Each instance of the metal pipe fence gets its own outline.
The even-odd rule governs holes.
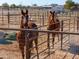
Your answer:
[[[0,24],[9,25],[6,27],[10,27],[10,25],[19,25],[20,23],[21,18],[21,14],[20,10],[22,9],[19,8],[0,8],[0,9],[2,13],[0,13],[0,17],[1,15],[0,20]],[[29,10],[29,14],[31,17],[35,22],[37,24],[40,26],[46,25],[47,21],[47,20],[48,10],[37,9],[35,10]],[[44,21],[45,19],[46,21]]]
[[[76,30],[76,19],[77,15],[74,15],[72,19],[72,15],[71,14],[63,15],[63,14],[58,16],[58,18],[60,21],[60,29],[61,27],[60,31],[51,30],[53,31],[47,30],[43,30],[43,27],[45,27],[46,29],[47,25],[47,21],[48,11],[42,13],[42,10],[40,14],[39,10],[40,11],[39,9],[37,12],[33,11],[36,13],[29,13],[30,16],[35,20],[36,24],[38,24],[38,28],[41,28],[37,30],[33,29],[22,29],[12,28],[9,26],[13,23],[15,25],[14,23],[16,22],[16,26],[18,24],[19,26],[19,24],[18,20],[19,22],[21,18],[20,15],[21,17],[20,10],[18,10],[20,11],[16,13],[18,14],[15,14],[16,12],[13,14],[10,10],[12,9],[8,9],[7,15],[4,16],[4,12],[5,13],[3,9],[1,18],[2,24],[5,24],[5,21],[7,21],[8,26],[6,29],[5,27],[3,28],[0,27],[0,30],[2,30],[6,32],[8,29],[8,32],[13,31],[15,32],[20,31],[34,32],[34,33],[38,32],[39,33],[38,40],[38,46],[37,44],[38,50],[37,48],[38,52],[37,54],[37,51],[35,49],[36,48],[34,44],[33,47],[29,49],[28,50],[28,51],[31,50],[33,51],[34,54],[32,55],[31,53],[31,59],[43,59],[50,55],[51,55],[51,50],[54,50],[50,48],[52,47],[52,38],[50,37],[49,36],[47,41],[47,34],[53,34],[51,33],[59,34],[59,41],[57,41],[57,40],[57,36],[55,40],[56,42],[53,43],[54,46],[55,44],[55,51],[58,49],[62,49],[63,51],[64,47],[64,45],[65,47],[67,42],[69,44],[70,40],[70,39],[73,39],[71,37],[75,36],[76,34],[76,36],[79,35],[79,33],[74,31]],[[21,55],[18,55],[18,58],[13,58],[16,59],[21,59]],[[9,55],[8,54],[7,58],[4,59],[11,59]],[[32,37],[32,38],[29,39],[31,40],[36,37]],[[33,50],[33,48],[35,50],[34,52]],[[11,52],[14,54],[15,54],[16,53]],[[18,52],[18,54],[22,54],[20,53]],[[25,55],[27,55],[26,52]],[[26,56],[25,59],[27,59]],[[37,23],[39,22],[39,24]],[[67,45],[69,46],[71,45]],[[14,56],[16,55],[12,55]],[[78,28],[78,25],[77,26]]]
[[[64,31],[62,26],[64,22],[63,21],[61,22],[61,31],[55,31],[55,30],[51,31],[50,30],[40,30],[38,29],[38,30],[35,30],[35,29],[33,30],[33,29],[14,29],[14,28],[0,28],[0,30],[10,30],[10,31],[27,31],[27,32],[30,32],[31,31],[31,32],[37,32],[41,34],[41,33],[45,33],[45,36],[44,35],[42,35],[42,38],[40,38],[38,39],[40,43],[38,45],[39,48],[38,48],[38,51],[39,51],[38,55],[36,55],[36,52],[35,55],[33,55],[31,56],[32,59],[36,58],[36,56],[37,56],[37,59],[39,59],[39,58],[42,59],[42,58],[45,58],[46,54],[45,54],[45,56],[44,55],[42,57],[41,54],[46,52],[50,52],[47,55],[49,55],[52,52],[50,50],[52,49],[48,47],[46,47],[47,46],[47,42],[49,42],[49,41],[45,38],[44,37],[46,37],[46,33],[48,34],[48,33],[55,33],[55,34],[60,34],[61,35],[60,43],[62,43],[60,45],[61,46],[61,49],[65,48],[63,46],[64,43],[66,43],[66,41],[64,41],[64,38],[63,35],[67,34],[67,35],[79,35],[79,33],[78,32],[66,32]],[[33,48],[35,48],[35,46],[32,48],[28,50],[33,50]],[[55,42],[56,45],[58,42]],[[51,41],[52,39],[49,39]],[[68,38],[67,40],[69,40]],[[45,46],[43,46],[45,44]],[[33,37],[32,38],[33,39]],[[51,45],[50,46],[51,47]],[[40,37],[40,36],[39,36]],[[31,39],[30,39],[31,40]],[[45,39],[46,39],[46,40]],[[41,41],[41,42],[40,41]],[[51,43],[51,42],[50,42]],[[41,47],[40,46],[41,46]],[[43,48],[42,48],[43,47]],[[45,47],[45,48],[44,47]],[[43,48],[44,48],[44,49]],[[41,50],[41,51],[40,51]],[[48,51],[47,51],[48,50]]]
[[[19,28],[21,17],[20,9],[21,10],[20,8],[1,8],[0,11],[1,9],[0,17],[1,15],[0,19],[1,21],[0,22],[1,24],[5,24],[5,27],[3,28],[8,27],[8,28],[12,26],[9,25],[13,25],[13,28],[15,24],[17,28],[18,26]],[[47,18],[48,14],[48,11],[50,10],[44,10],[40,9],[34,10],[29,9],[29,14],[33,19],[34,21],[35,19],[35,23],[40,26],[42,26],[47,25],[47,21],[48,17]],[[76,27],[77,24],[75,24],[77,19],[76,19],[78,16],[78,12],[65,12],[67,13],[58,14],[58,19],[61,21],[62,20],[66,21],[64,20],[70,19],[74,19],[74,27],[78,28],[78,26]],[[25,9],[25,8],[24,7],[24,9]],[[75,30],[75,29],[74,28],[74,30]]]

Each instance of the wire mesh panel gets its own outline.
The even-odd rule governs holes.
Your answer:
[[[4,27],[12,28],[10,27],[14,26],[12,27],[16,26],[19,27],[21,18],[21,12],[21,8],[7,8],[2,7],[1,9],[0,7],[0,13],[1,11],[0,15],[1,19],[0,17],[1,22],[0,20],[0,26],[1,24],[4,25]],[[34,21],[38,26],[42,26],[47,25],[47,22],[48,10],[38,9],[33,9],[35,10],[31,9],[28,8],[29,12],[29,15]],[[22,8],[24,10],[26,10],[26,8]]]
[[[30,38],[26,35],[27,36],[23,35],[27,38],[24,38],[29,40],[25,40],[22,44],[25,44],[24,49],[24,56],[25,54],[24,58],[27,59],[65,59],[63,58],[67,59],[69,58],[74,59],[72,58],[78,59],[79,57],[79,56],[77,52],[79,51],[78,48],[79,50],[78,37],[79,33],[75,33],[77,28],[76,27],[77,23],[76,21],[76,17],[72,15],[71,14],[73,13],[63,14],[58,16],[58,18],[60,21],[61,26],[59,27],[61,27],[60,31],[51,30],[53,31],[46,30],[47,28],[48,27],[43,25],[47,25],[48,11],[40,10],[34,11],[36,10],[31,10],[30,9],[29,14],[32,18],[33,20],[34,18],[35,22],[38,26],[38,30],[27,29],[26,31],[29,33],[38,33],[38,37],[37,47],[33,38],[36,38],[37,36],[34,36]],[[1,16],[2,22],[1,24],[3,24],[1,28],[0,26],[0,50],[1,54],[0,52],[0,58],[7,59],[22,59],[22,55],[19,45],[18,41],[16,39],[16,34],[19,30],[20,31],[24,29],[12,29],[16,27],[17,28],[19,28],[19,25],[21,17],[19,16],[21,16],[20,13],[20,9],[15,8],[15,10],[14,10],[10,8],[8,9],[6,10],[8,11],[5,11],[3,10],[1,15],[5,15],[3,16]],[[59,41],[57,36],[56,34],[55,40],[53,43],[52,33],[59,34]],[[29,53],[30,53],[30,58],[29,56],[28,52]],[[5,25],[4,29],[3,26],[3,25]],[[31,47],[28,46],[31,45]],[[49,35],[50,33],[50,37]],[[31,51],[31,53],[29,52]],[[30,12],[31,11],[33,12]],[[5,28],[6,27],[8,28]],[[24,30],[25,32],[25,29]]]
[[[59,32],[55,31],[42,31],[44,30],[40,31],[42,30],[28,30],[28,33],[30,31],[34,31],[35,34],[37,31],[38,31],[39,35],[38,40],[38,50],[37,48],[38,52],[38,55],[37,53],[35,44],[33,41],[33,45],[32,48],[27,49],[33,51],[31,53],[31,57],[29,58],[34,59],[45,59],[43,58],[49,59],[50,58],[50,59],[54,58],[58,59],[59,57],[59,59],[64,58],[62,57],[66,58],[70,57],[70,59],[72,55],[75,54],[75,58],[78,58],[79,57],[76,52],[78,51],[78,45],[74,46],[74,47],[73,49],[74,42],[73,45],[70,45],[70,43],[66,41],[68,38],[69,37],[65,37],[65,39],[63,39],[62,46],[63,44],[62,50],[60,50],[61,48],[61,38],[59,42],[56,37],[54,44],[54,48],[52,48],[53,46],[52,47],[52,42],[51,35],[49,41],[47,40],[47,34],[50,33],[50,34],[53,33],[57,33],[61,35],[61,34],[65,35],[65,34],[69,35],[70,33],[71,37],[69,38],[73,39],[71,38],[76,39],[76,36],[78,38],[77,34],[78,36],[79,34],[79,33],[69,32],[61,32],[57,31]],[[21,52],[19,48],[18,42],[14,39],[10,38],[11,39],[6,38],[8,39],[1,39],[4,40],[2,44],[0,42],[0,48],[1,46],[0,51],[1,51],[0,56],[2,58],[8,59],[12,59],[13,56],[13,59],[17,59],[17,58],[21,59],[22,57]],[[49,42],[50,42],[50,51],[49,49],[48,45],[47,47],[48,43]],[[16,29],[9,29],[9,32],[11,30],[12,31]],[[9,35],[13,35],[13,33],[11,34],[10,32]],[[7,28],[3,29],[3,30],[7,29],[8,31],[8,28]],[[25,57],[26,55],[26,52],[23,52],[25,53]],[[65,57],[63,56],[67,55],[67,57]],[[32,38],[29,39],[30,41],[31,39]],[[2,29],[1,27],[0,29]],[[17,28],[16,30],[18,30]],[[31,37],[33,38],[35,37]],[[25,50],[26,51],[26,47]],[[3,53],[4,52],[6,53]],[[49,56],[50,54],[50,57]],[[25,58],[26,59],[26,57]]]

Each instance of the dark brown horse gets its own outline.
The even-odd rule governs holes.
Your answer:
[[[18,31],[16,38],[19,44],[19,48],[20,48],[22,54],[22,58],[24,59],[24,47],[26,44],[26,59],[30,59],[31,55],[31,50],[29,49],[33,47],[33,40],[35,42],[36,50],[38,54],[38,49],[37,51],[38,48],[37,47],[38,39],[37,41],[38,37],[38,33],[34,32],[20,31],[19,33]],[[36,24],[31,21],[28,15],[28,10],[26,10],[25,14],[22,9],[21,11],[22,17],[20,25],[21,30],[22,29],[38,29]],[[27,37],[27,35],[28,35],[28,36]]]
[[[60,23],[58,19],[56,18],[56,14],[54,10],[54,12],[50,11],[48,18],[48,28],[46,29],[50,30],[54,30],[59,31],[60,29]],[[52,35],[53,41],[52,39],[53,49],[54,47],[55,35],[57,34],[54,33],[52,33]],[[48,40],[49,38],[50,34],[48,34]],[[58,35],[58,41],[59,39],[59,34],[56,35]],[[48,46],[49,48],[49,43]],[[48,41],[48,42],[49,42],[50,41]]]

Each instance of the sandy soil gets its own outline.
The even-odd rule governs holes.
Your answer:
[[[5,59],[21,59],[21,55],[20,51],[18,47],[18,43],[17,42],[13,42],[13,44],[0,44],[0,58]]]
[[[60,44],[61,42],[58,43],[55,45],[55,49],[51,49],[51,53],[53,53],[53,54],[51,54],[50,56],[44,57],[49,54],[46,53],[48,50],[46,50],[44,53],[40,54],[40,59],[79,59],[79,55],[74,53],[72,51],[71,52],[68,50],[69,49],[69,46],[68,43],[66,45],[67,45],[67,47],[66,46],[63,46],[64,49],[63,50],[60,50]],[[8,41],[9,42],[9,44],[0,44],[0,59],[2,58],[2,59],[22,59],[21,55],[20,50],[19,50],[18,43],[16,41],[12,41],[10,42],[10,41]],[[74,45],[79,45],[77,44],[79,42],[79,39],[76,38],[79,38],[78,36],[72,36],[70,37],[72,42],[71,42],[71,45],[73,43]],[[44,42],[47,38],[46,34],[39,37],[39,45],[41,43],[41,41]],[[41,51],[48,46],[46,45],[47,43],[44,44],[43,45],[39,46],[39,51]],[[11,25],[9,26],[10,28],[15,28],[15,27],[18,28],[19,27],[19,25],[17,25],[15,26],[15,25]],[[2,25],[2,26],[0,26],[1,27],[5,28],[5,27],[8,27],[7,25],[5,26],[5,25],[4,26]],[[74,29],[72,29],[70,30],[72,33]],[[13,32],[13,31],[5,31],[5,32]],[[64,28],[64,30],[67,30],[67,28]],[[43,30],[47,28],[42,28]],[[58,40],[55,40],[57,42]],[[52,52],[55,51],[55,53]],[[73,42],[73,41],[75,41]],[[56,50],[56,49],[58,49]],[[72,30],[72,31],[71,30]],[[77,40],[76,39],[77,39]],[[51,41],[51,40],[50,40]],[[77,43],[76,43],[77,42]],[[12,44],[11,44],[12,43]],[[76,44],[75,43],[76,43]],[[73,48],[73,47],[72,47]],[[76,48],[76,47],[75,47]],[[76,51],[76,50],[75,50]]]

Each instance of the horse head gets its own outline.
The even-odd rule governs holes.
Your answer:
[[[22,18],[21,16],[22,20],[21,18],[21,23],[22,27],[21,25],[22,28],[27,27],[28,23],[28,12],[27,8],[25,13],[22,9],[21,12]]]
[[[48,20],[48,25],[53,25],[55,22],[55,12],[50,11],[49,13]]]

